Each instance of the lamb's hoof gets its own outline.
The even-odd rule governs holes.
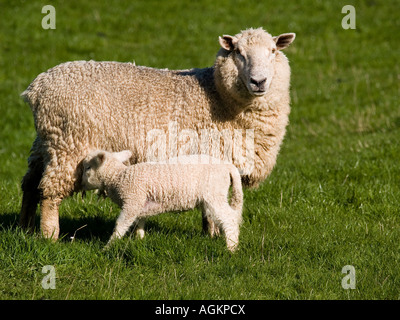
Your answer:
[[[138,229],[136,232],[136,237],[141,240],[144,239],[145,233],[146,232],[142,229]]]
[[[209,233],[212,239],[214,237],[219,237],[221,233],[220,228],[213,223],[209,225]]]

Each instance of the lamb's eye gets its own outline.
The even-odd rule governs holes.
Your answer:
[[[236,52],[238,57],[243,58],[243,60],[245,56],[244,56],[243,52],[239,49],[237,49]]]
[[[274,47],[272,50],[272,54],[273,54],[277,51],[276,50]]]
[[[89,167],[88,165],[85,169],[85,171],[87,171],[91,169],[90,165]]]

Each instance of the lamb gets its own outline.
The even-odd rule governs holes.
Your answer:
[[[187,210],[199,206],[207,217],[224,231],[226,238],[227,248],[232,252],[236,250],[239,240],[239,227],[242,216],[243,196],[240,173],[236,167],[232,164],[194,163],[163,164],[159,163],[140,163],[130,166],[122,164],[132,156],[132,152],[127,150],[115,153],[99,150],[94,150],[82,161],[83,168],[82,185],[84,189],[89,190],[98,189],[106,192],[114,202],[122,208],[113,233],[109,241],[108,246],[114,239],[123,237],[126,232],[133,223],[148,216],[156,215],[168,211]],[[231,206],[228,202],[228,195],[231,182],[232,178],[232,191]]]
[[[131,164],[152,160],[151,156],[157,156],[157,160],[167,159],[178,155],[207,153],[217,158],[227,159],[240,169],[244,187],[257,187],[269,174],[273,168],[286,130],[290,108],[289,88],[290,82],[290,69],[288,60],[281,50],[289,46],[295,38],[295,34],[287,33],[273,37],[261,28],[255,29],[250,28],[233,36],[225,35],[219,38],[220,48],[213,66],[201,69],[179,70],[154,69],[129,63],[81,61],[63,63],[39,75],[22,94],[31,107],[37,133],[28,162],[28,170],[22,181],[23,196],[19,222],[22,227],[32,231],[37,204],[40,203],[41,217],[40,227],[44,237],[56,240],[59,235],[59,206],[64,198],[82,190],[82,161],[91,150],[100,149],[111,151],[131,150]]]

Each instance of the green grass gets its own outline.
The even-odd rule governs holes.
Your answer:
[[[184,2],[171,1],[119,1],[99,3],[94,1],[53,1],[57,16],[56,30],[42,30],[41,25],[43,3],[38,1],[13,1],[0,3],[0,299],[400,299],[400,218],[399,213],[400,183],[399,150],[400,124],[400,67],[399,4],[398,0],[350,1],[239,1],[234,6],[228,1],[208,1]],[[31,112],[19,95],[38,74],[59,63],[71,60],[98,60],[135,61],[140,65],[174,69],[211,66],[218,48],[218,35],[237,33],[242,28],[263,26],[274,35],[286,32],[296,32],[298,38],[286,52],[292,67],[292,112],[286,137],[274,171],[258,189],[245,191],[244,222],[241,229],[240,250],[234,255],[228,254],[223,238],[212,239],[201,232],[201,217],[197,210],[178,214],[168,213],[148,220],[145,240],[135,240],[133,235],[127,236],[108,251],[101,250],[112,231],[119,209],[108,200],[98,200],[94,193],[82,200],[79,194],[63,202],[60,212],[61,240],[54,244],[42,239],[38,234],[27,235],[16,226],[22,197],[20,182],[27,168],[27,159],[35,134]],[[357,30],[343,30],[341,7],[353,3],[357,13]],[[43,265],[53,265],[56,271],[56,290],[44,290],[41,285]],[[353,265],[356,271],[356,290],[344,290],[341,285],[344,265]]]

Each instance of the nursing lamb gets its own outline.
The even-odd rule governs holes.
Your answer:
[[[132,224],[146,217],[169,211],[179,211],[191,209],[198,207],[202,208],[204,215],[214,222],[224,232],[228,249],[233,252],[237,248],[239,241],[239,228],[242,216],[243,197],[240,174],[237,168],[233,164],[193,163],[162,164],[158,163],[141,163],[129,166],[124,165],[123,162],[129,160],[132,154],[129,150],[116,153],[110,153],[105,151],[97,150],[90,153],[83,161],[83,168],[82,187],[87,190],[98,189],[105,192],[122,210],[117,220],[114,232],[111,237],[109,243],[114,239],[123,237],[126,232]],[[228,202],[228,196],[232,178],[232,189],[231,206]]]

